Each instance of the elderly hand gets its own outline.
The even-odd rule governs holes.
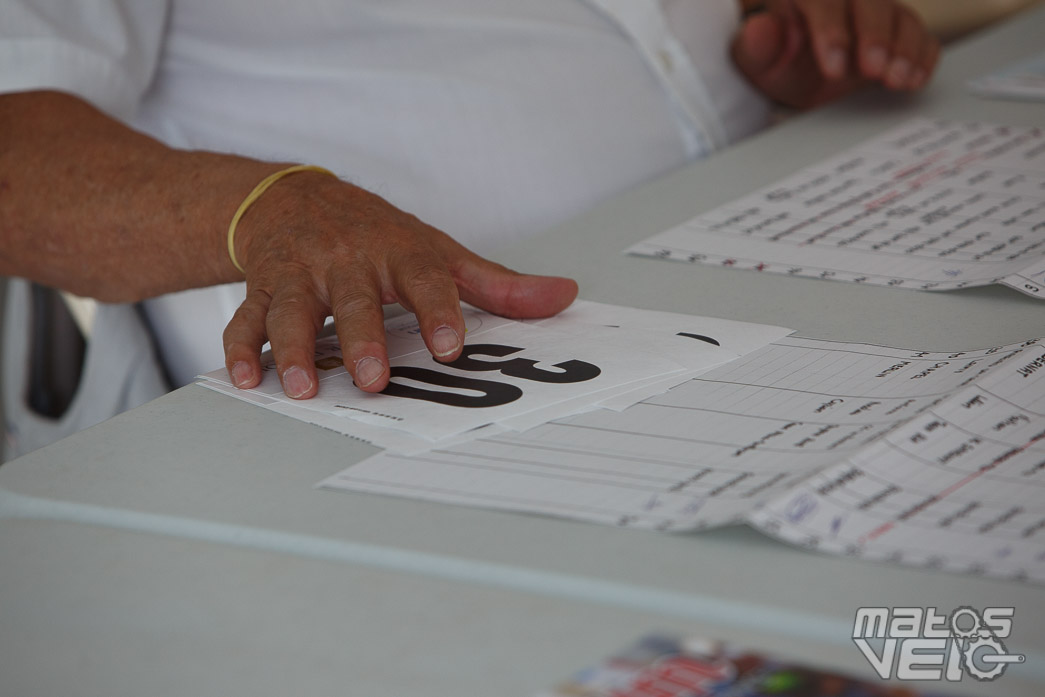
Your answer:
[[[816,106],[844,95],[865,83],[880,83],[889,89],[903,91],[920,89],[929,81],[939,54],[939,45],[916,13],[897,0],[766,0],[763,11],[748,17],[735,38],[732,49],[735,63],[748,80],[771,98],[788,106],[803,108]]]
[[[399,302],[417,314],[425,343],[437,359],[449,362],[460,355],[465,330],[458,300],[511,317],[545,317],[565,309],[577,295],[577,284],[570,279],[521,275],[478,257],[441,232],[368,192],[323,173],[298,172],[280,179],[246,210],[235,231],[236,256],[246,273],[247,297],[225,330],[226,364],[234,384],[247,389],[261,380],[260,350],[270,340],[283,388],[292,399],[314,396],[319,385],[313,360],[316,335],[328,315],[333,315],[348,369],[362,390],[381,391],[389,381],[382,304]],[[225,232],[237,207],[255,184],[287,166],[227,154],[173,149],[127,127],[77,97],[59,92],[40,91],[0,95],[0,272],[109,302],[131,302],[171,292],[243,279],[228,255]]]
[[[436,360],[448,362],[460,356],[465,330],[459,300],[508,317],[540,317],[554,315],[569,305],[577,294],[576,282],[563,278],[521,275],[471,253],[442,232],[405,213],[374,194],[324,174],[300,171],[279,181],[247,211],[236,232],[236,255],[246,271],[247,297],[224,332],[226,365],[235,386],[253,388],[261,379],[260,351],[266,339],[270,342],[280,380],[288,397],[305,399],[315,395],[319,384],[313,359],[316,336],[327,316],[333,316],[346,367],[360,388],[371,393],[385,389],[390,376],[381,305],[397,301],[417,315],[423,339]]]

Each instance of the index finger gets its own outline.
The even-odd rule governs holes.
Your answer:
[[[859,67],[864,77],[871,79],[880,79],[885,73],[890,57],[890,49],[892,42],[892,36],[896,23],[896,8],[893,3],[880,0],[853,0],[853,27],[856,35]]]
[[[816,61],[823,76],[830,80],[838,80],[844,78],[848,69],[849,55],[853,40],[851,33],[848,3],[846,0],[796,0],[796,6],[807,27]]]

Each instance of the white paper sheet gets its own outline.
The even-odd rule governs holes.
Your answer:
[[[197,385],[225,394],[285,416],[329,430],[376,447],[403,454],[419,454],[431,450],[436,443],[441,447],[448,447],[480,437],[503,433],[510,429],[492,424],[434,442],[404,431],[368,424],[316,410],[301,408],[289,401],[278,400],[235,388],[230,385],[210,380],[200,380]]]
[[[467,381],[497,397],[501,390],[515,390],[506,401],[473,407],[473,402],[482,392],[394,379],[433,392],[422,399],[366,394],[355,388],[343,366],[336,338],[330,337],[317,342],[316,364],[321,376],[319,394],[311,400],[291,400],[285,397],[269,360],[262,384],[250,391],[233,388],[223,368],[201,376],[200,384],[280,413],[352,436],[399,453],[415,453],[510,429],[521,430],[598,407],[608,399],[619,409],[654,391],[661,391],[688,379],[697,371],[719,365],[789,332],[785,329],[579,301],[560,317],[540,322],[515,322],[468,308],[467,360],[438,365],[424,348],[412,315],[388,321],[391,363],[394,370],[411,369]]]
[[[554,515],[623,526],[664,530],[688,530],[750,519],[782,539],[828,551],[1045,581],[1045,453],[1036,440],[1045,434],[1045,356],[1038,342],[979,350],[938,353],[795,338],[786,338],[618,413],[602,410],[552,422],[522,434],[506,433],[411,457],[380,453],[324,481],[319,486]],[[892,522],[891,534],[870,538],[867,529],[885,525],[881,510],[896,517],[906,509],[885,504],[877,511],[863,505],[889,487],[916,489],[918,493],[897,498],[940,496],[967,507],[972,499],[999,500],[998,492],[984,492],[995,476],[964,477],[1019,446],[1025,449],[1002,460],[1014,483],[1003,490],[1001,508],[980,504],[983,515],[970,518],[982,526],[993,519],[1006,521],[1005,535],[1021,538],[1004,547],[977,547],[968,529],[945,539],[912,523]],[[1004,443],[952,462],[958,470],[944,476],[917,457],[898,456],[890,442],[942,414],[973,436],[997,440],[996,425],[1006,423]],[[854,467],[873,467],[885,468],[875,474],[878,488],[857,496],[841,490],[822,503],[816,493]],[[970,390],[996,393],[973,420],[955,418],[952,404],[968,403]],[[933,441],[933,447],[957,449],[961,444]],[[962,498],[951,491],[962,480]],[[932,559],[925,562],[924,549],[933,549]]]
[[[628,351],[583,337],[515,323],[501,326],[482,334],[483,340],[465,344],[475,370],[463,370],[461,358],[452,365],[436,363],[426,349],[390,359],[394,383],[381,394],[369,394],[355,388],[342,367],[332,369],[321,378],[318,394],[310,400],[299,400],[294,406],[341,415],[369,424],[393,428],[432,440],[443,438],[538,409],[550,410],[557,403],[574,397],[683,370],[681,365],[656,355],[645,355],[638,361]],[[287,403],[275,371],[267,371],[263,383],[252,391]],[[418,398],[394,396],[391,390],[400,385]],[[335,345],[327,344],[331,356],[341,359]],[[508,374],[498,368],[511,365],[515,374]],[[448,386],[437,381],[453,381]]]
[[[1001,354],[996,360],[1005,360],[991,372],[850,457],[845,462],[819,473],[751,517],[760,528],[793,543],[832,552],[1045,583],[1045,347],[1034,345],[1017,354]]]
[[[912,122],[631,247],[629,253],[674,260],[791,275],[922,290],[946,290],[1001,282],[1034,297],[1045,297],[1045,133],[1039,128],[1020,128],[981,123],[918,120]]]
[[[989,98],[1045,101],[1045,52],[1007,66],[998,71],[969,81],[968,88],[975,94]]]

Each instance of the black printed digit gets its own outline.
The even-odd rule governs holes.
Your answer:
[[[717,346],[721,346],[720,342],[713,338],[708,336],[693,333],[685,332],[678,332],[676,335],[695,339],[706,342],[713,345]]]
[[[496,344],[472,344],[464,346],[461,356],[454,361],[446,364],[446,365],[463,370],[472,371],[499,371],[513,361],[485,361],[472,358],[472,354],[497,357],[504,357],[524,350],[523,348]]]
[[[424,368],[401,366],[390,368],[391,381],[381,394],[427,401],[456,407],[479,408],[500,406],[517,400],[524,393],[517,387],[510,384],[458,376]],[[439,386],[470,390],[481,392],[482,396],[468,395],[434,390],[430,390],[394,382],[396,377]]]
[[[505,361],[494,362],[478,360],[471,357],[476,354],[498,357],[504,357],[523,350],[522,348],[495,344],[474,344],[465,346],[460,358],[446,365],[467,371],[484,371],[497,370],[507,376],[539,382],[560,384],[581,382],[593,379],[601,374],[601,369],[593,364],[578,360],[569,360],[554,364],[561,372],[546,370],[535,367],[538,361],[522,358],[516,358]]]

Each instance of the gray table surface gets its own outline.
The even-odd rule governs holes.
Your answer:
[[[0,695],[530,694],[653,629],[703,633],[870,676],[870,669],[850,642],[852,616],[859,606],[1017,607],[1009,648],[1029,656],[993,686],[965,682],[946,688],[956,694],[1038,695],[1045,690],[1045,588],[821,555],[778,544],[747,528],[669,535],[369,495],[314,490],[314,483],[376,451],[353,441],[192,386],[0,467]],[[820,112],[794,118],[737,147],[604,203],[580,218],[495,258],[521,270],[574,276],[592,300],[790,326],[801,335],[936,350],[970,349],[1045,335],[1045,305],[1004,287],[935,293],[868,287],[626,257],[624,247],[912,117],[924,115],[1045,125],[1045,105],[981,100],[965,93],[963,80],[1043,49],[1045,10],[1038,10],[958,45],[948,53],[935,84],[924,94],[901,96],[870,92]]]

